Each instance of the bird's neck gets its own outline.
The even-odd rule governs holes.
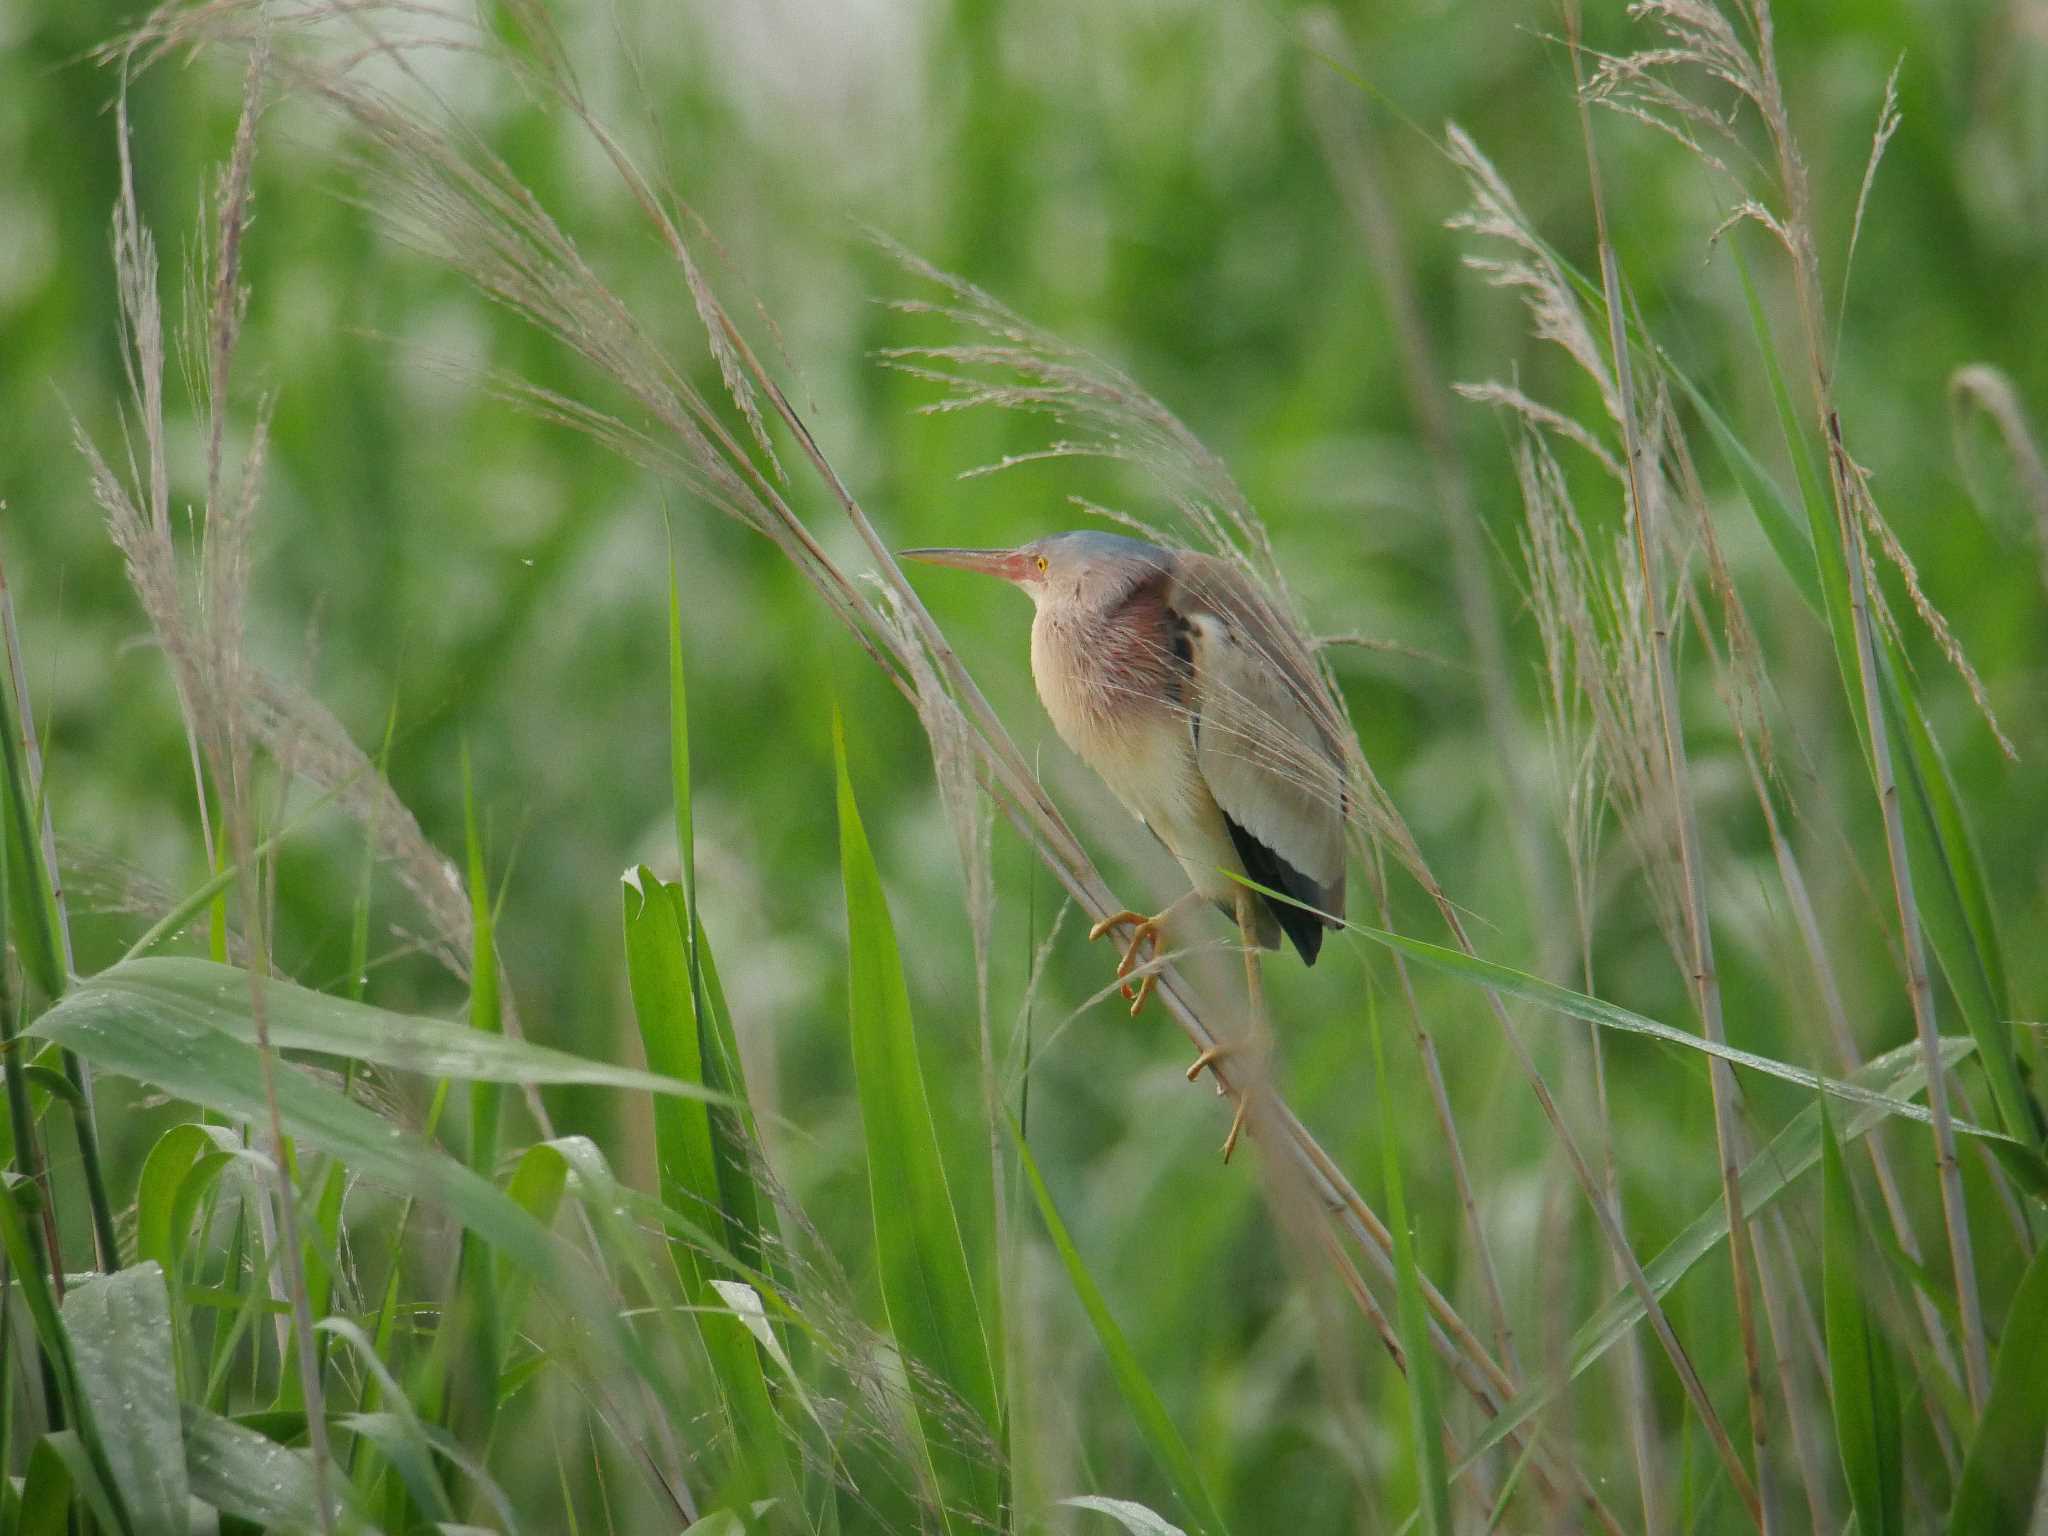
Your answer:
[[[1031,666],[1036,689],[1049,716],[1067,744],[1086,755],[1081,742],[1103,728],[1113,716],[1113,699],[1106,672],[1115,640],[1108,612],[1075,602],[1042,605],[1035,616],[1031,634]]]

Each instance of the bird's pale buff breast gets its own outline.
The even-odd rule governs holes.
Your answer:
[[[1109,624],[1091,616],[1061,614],[1041,608],[1032,628],[1032,671],[1040,698],[1060,737],[1161,840],[1204,894],[1228,903],[1234,887],[1216,871],[1241,867],[1222,815],[1197,766],[1186,713],[1172,702],[1178,692],[1172,653],[1146,635],[1146,625]]]

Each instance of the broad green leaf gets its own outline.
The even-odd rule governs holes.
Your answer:
[[[1377,1009],[1368,991],[1367,1006],[1379,1107],[1378,1126],[1387,1196],[1397,1300],[1397,1323],[1404,1357],[1411,1450],[1417,1469],[1418,1494],[1422,1523],[1431,1536],[1448,1536],[1452,1529],[1441,1410],[1430,1339],[1395,1129],[1399,1124],[1388,1079]]]
[[[1899,1398],[1890,1348],[1866,1303],[1865,1289],[1882,1270],[1866,1263],[1848,1176],[1823,1098],[1817,1103],[1822,1123],[1820,1146],[1823,1169],[1823,1285],[1824,1319],[1838,1449],[1860,1536],[1904,1536],[1903,1467]]]
[[[362,1177],[438,1205],[570,1304],[565,1313],[595,1336],[592,1369],[630,1370],[641,1374],[658,1393],[674,1393],[660,1358],[637,1346],[586,1260],[556,1238],[507,1195],[465,1165],[286,1063],[275,1074],[276,1093],[286,1132],[297,1143],[339,1158]],[[246,1122],[260,1123],[268,1113],[263,1077],[247,1024],[247,988],[207,986],[211,1006],[188,1000],[174,1007],[137,1007],[131,998],[109,999],[87,983],[39,1020],[34,1031],[65,1044],[98,1066],[157,1086],[173,1096]],[[318,1035],[337,1054],[372,1055],[339,1039],[350,1031],[325,1028]],[[495,1051],[512,1044],[451,1026],[457,1036],[487,1043]],[[188,964],[212,970],[211,962],[154,960],[129,964],[153,966]],[[460,1049],[436,1046],[436,1058],[464,1059]],[[625,1077],[680,1088],[645,1073],[627,1073]],[[482,1063],[495,1069],[517,1058],[500,1055]],[[432,1023],[385,1015],[408,1027]],[[353,1029],[374,1044],[377,1030]],[[347,1018],[364,1011],[342,1002]],[[581,1064],[547,1051],[543,1058]],[[242,1011],[239,1021],[231,1014],[238,998]],[[291,1026],[304,1036],[303,1016]]]
[[[322,1529],[316,1499],[317,1483],[310,1453],[278,1443],[259,1432],[188,1401],[182,1405],[184,1457],[193,1495],[226,1515],[250,1522],[275,1536],[311,1536]],[[336,1469],[326,1480],[330,1495],[360,1530],[363,1518],[352,1488]]]
[[[835,714],[834,736],[842,873],[848,921],[852,1052],[865,1141],[878,1267],[884,1304],[898,1349],[935,1376],[1000,1444],[1002,1423],[994,1349],[986,1333],[947,1180],[918,1053],[906,983],[882,884],[859,814],[846,764],[843,730]],[[961,1441],[941,1410],[918,1394],[915,1400],[923,1437],[948,1503],[961,1505],[961,1524],[971,1515],[992,1523],[1000,1520],[1000,1480],[988,1451]]]
[[[1046,1230],[1103,1349],[1120,1392],[1196,1532],[1220,1536],[1228,1529],[1201,1473],[1200,1466],[1176,1428],[1156,1390],[1130,1346],[1066,1228],[1020,1128],[1012,1118],[1010,1128],[1022,1170],[1034,1196]]]
[[[2037,1249],[2013,1297],[1999,1344],[1990,1391],[1959,1482],[1948,1528],[1952,1536],[2026,1531],[2030,1528],[2048,1447],[2048,1244]]]
[[[143,1263],[75,1287],[66,1296],[60,1315],[71,1338],[80,1393],[90,1406],[90,1420],[118,1502],[135,1531],[150,1536],[187,1536],[189,1487],[184,1459],[177,1383],[172,1355],[172,1317],[163,1272],[155,1263]]]
[[[239,1160],[266,1169],[269,1162],[245,1147],[235,1133],[222,1126],[189,1121],[172,1126],[156,1142],[145,1159],[137,1187],[137,1262],[153,1263],[161,1268],[175,1314],[186,1293],[184,1255],[194,1216],[224,1170]],[[174,1359],[182,1389],[188,1388],[197,1371],[188,1330],[178,1328],[172,1335]]]
[[[197,1195],[203,1187],[190,1184],[195,1170],[218,1167],[245,1153],[236,1135],[224,1127],[183,1121],[164,1132],[146,1156],[138,1183],[137,1212],[137,1258],[160,1266],[168,1285],[177,1286],[193,1205],[180,1196]]]
[[[516,1083],[579,1084],[702,1098],[719,1098],[697,1085],[595,1061],[436,1018],[394,1013],[272,979],[263,982],[266,1019],[274,1048],[309,1051],[436,1077]],[[28,1033],[68,1044],[73,1033],[87,1026],[102,1034],[174,1028],[182,1035],[198,1027],[253,1043],[248,972],[190,957],[148,957],[123,962],[82,982],[54,1008],[42,1016]]]

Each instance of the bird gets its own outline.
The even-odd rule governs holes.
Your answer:
[[[1116,974],[1136,1016],[1154,987],[1153,970],[1128,983],[1146,943],[1158,954],[1169,921],[1194,902],[1209,901],[1239,926],[1254,1009],[1262,1005],[1256,953],[1290,943],[1306,965],[1314,966],[1327,928],[1342,926],[1345,881],[1346,774],[1336,731],[1337,714],[1302,641],[1269,595],[1238,564],[1101,530],[1075,530],[1004,549],[930,547],[901,550],[902,558],[994,576],[1021,588],[1035,603],[1029,657],[1036,691],[1058,734],[1179,862],[1191,881],[1190,891],[1155,915],[1123,910],[1094,925],[1091,942],[1122,926],[1132,931]],[[1192,1080],[1228,1048],[1211,1048],[1188,1071]],[[1241,1098],[1225,1157],[1243,1123]]]

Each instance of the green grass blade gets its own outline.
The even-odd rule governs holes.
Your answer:
[[[1507,1437],[1551,1404],[1566,1385],[1606,1355],[1643,1318],[1643,1302],[1632,1286],[1620,1289],[1573,1334],[1566,1370],[1536,1379],[1489,1420],[1453,1473],[1462,1478]],[[1817,1106],[1810,1105],[1793,1119],[1740,1171],[1739,1186],[1743,1214],[1754,1219],[1815,1164],[1819,1156],[1820,1122]],[[1727,1238],[1727,1202],[1717,1198],[1643,1268],[1653,1294],[1662,1297]],[[1919,1045],[1905,1044],[1866,1064],[1858,1079],[1879,1085],[1888,1098],[1918,1092],[1926,1080]],[[1867,1108],[1852,1115],[1843,1132],[1844,1140],[1856,1140],[1884,1121],[1884,1111]],[[1972,1051],[1971,1040],[1945,1041],[1944,1061],[1951,1068]]]
[[[2038,1148],[2043,1142],[2041,1121],[2026,1094],[2019,1071],[2017,1034],[2007,999],[2004,964],[1980,856],[1963,814],[1945,761],[1905,680],[1895,646],[1887,646],[1881,659],[1881,696],[1895,749],[1909,864],[1918,877],[1915,884],[1922,929],[1969,1029],[1975,1039],[2001,1123],[2010,1134]]]
[[[697,1249],[680,1239],[669,1244],[671,1257],[693,1315],[737,1452],[728,1491],[743,1501],[758,1497],[778,1498],[794,1506],[796,1485],[780,1420],[776,1417],[758,1347],[744,1324],[725,1307]],[[699,1029],[698,997],[683,936],[684,906],[681,889],[663,884],[644,866],[623,881],[624,926],[630,990],[648,1064],[665,1076],[696,1083],[704,1079],[705,1043]],[[726,1209],[712,1113],[706,1102],[670,1097],[654,1102],[657,1167],[662,1202],[725,1236],[730,1248],[736,1227],[752,1246],[755,1236]]]
[[[2044,1453],[2048,1453],[2048,1245],[2037,1249],[2013,1297],[1996,1358],[1991,1389],[1959,1481],[1948,1528],[1952,1536],[2028,1531],[2044,1470]]]
[[[694,830],[686,679],[682,647],[680,587],[672,546],[668,566],[668,643],[672,797],[682,883],[690,910],[696,910],[696,889],[694,863]]]
[[[1387,1196],[1397,1300],[1397,1324],[1403,1350],[1411,1450],[1415,1462],[1422,1527],[1433,1536],[1448,1536],[1452,1529],[1442,1418],[1431,1345],[1395,1128],[1399,1125],[1388,1080],[1378,1013],[1368,990],[1367,1009],[1379,1106],[1378,1126]]]
[[[1879,641],[1879,690],[1899,794],[1906,855],[1922,929],[1977,1043],[2006,1132],[2038,1149],[2044,1145],[2043,1128],[2021,1089],[2005,988],[2004,965],[1982,864],[1946,767],[1901,668],[1893,640]],[[1760,300],[1737,243],[1734,248],[1758,350],[1765,366],[1784,438],[1796,468],[1823,601],[1821,607],[1833,644],[1847,708],[1867,764],[1871,759],[1871,721],[1866,720],[1849,574],[1833,498],[1826,492],[1782,374]]]
[[[30,1454],[20,1490],[16,1514],[17,1523],[10,1528],[10,1536],[72,1536],[71,1516],[74,1504],[71,1472],[65,1460],[46,1437],[37,1442]]]
[[[474,1232],[461,1233],[454,1296],[436,1334],[433,1354],[417,1388],[429,1418],[475,1444],[487,1443],[496,1408],[496,1387],[502,1359],[496,1261]],[[467,875],[472,933],[468,1023],[473,1034],[494,1040],[504,1036],[489,882],[477,815],[467,744],[461,753]],[[469,1166],[484,1181],[494,1179],[499,1144],[503,1087],[487,1078],[469,1082]],[[398,1470],[422,1516],[434,1518],[434,1507],[422,1500],[416,1481],[387,1449],[387,1460]],[[439,1476],[430,1453],[416,1451],[437,1491]],[[377,1431],[364,1430],[375,1441]]]
[[[48,999],[63,995],[67,979],[55,897],[37,833],[33,794],[26,780],[19,713],[10,687],[0,685],[0,764],[5,767],[6,870],[17,951],[22,967]]]
[[[1694,1035],[1601,999],[1551,983],[1505,965],[1422,940],[1348,921],[1342,927],[1397,951],[1430,968],[1548,1010],[1618,1032],[1646,1036],[1811,1089],[1818,1088],[1846,1103],[1927,1124],[1930,1114],[1924,1107],[1868,1087],[1858,1080],[1843,1080]],[[2037,1193],[2048,1189],[2048,1165],[2015,1137],[1956,1118],[1955,1131],[1987,1141],[2004,1164]]]
[[[753,1174],[752,1147],[758,1138],[731,1019],[699,908],[694,857],[694,818],[686,678],[682,647],[680,590],[672,549],[669,568],[668,619],[672,793],[681,886],[670,898],[678,904],[689,968],[690,994],[697,1024],[702,1083],[733,1101],[738,1132],[721,1116],[712,1116],[709,1128],[721,1199],[733,1248],[751,1264],[780,1264],[779,1243],[763,1240],[779,1236],[773,1203],[762,1198]]]
[[[42,1460],[47,1480],[62,1487],[70,1529],[81,1529],[87,1523],[77,1518],[88,1513],[102,1531],[116,1532],[132,1529],[123,1523],[124,1516],[101,1470],[78,1432],[66,1430],[44,1435],[31,1459],[31,1476],[35,1473],[37,1460]],[[61,1479],[50,1468],[51,1461],[61,1470]],[[57,1496],[54,1486],[43,1502]]]
[[[47,999],[61,998],[69,983],[68,961],[51,869],[37,833],[38,819],[35,797],[25,769],[21,709],[13,694],[11,681],[0,689],[0,760],[5,770],[5,859],[0,881],[8,886],[7,898],[0,910],[0,936],[12,931],[15,951],[24,973],[32,977]],[[80,1101],[75,1120],[81,1168],[85,1183],[98,1263],[104,1271],[119,1268],[120,1254],[112,1204],[106,1189],[89,1080],[83,1066],[67,1053],[62,1060],[65,1076],[77,1087]]]
[[[572,1084],[731,1102],[697,1084],[591,1060],[429,1016],[401,1014],[317,992],[275,978],[264,981],[264,1007],[273,1044],[279,1049],[314,1052],[427,1076],[509,1083]],[[248,975],[238,968],[190,957],[148,957],[124,962],[81,983],[68,998],[37,1020],[28,1034],[63,1041],[78,1022],[90,1019],[101,1029],[148,1028],[160,1020],[222,1033],[253,1044]]]
[[[835,714],[834,735],[842,872],[848,922],[852,1050],[866,1146],[878,1265],[884,1302],[897,1347],[955,1395],[1000,1445],[1002,1421],[992,1343],[985,1330],[946,1177],[918,1053],[902,965],[884,893],[847,772],[843,729]],[[941,1414],[919,1399],[918,1416],[944,1492],[967,1513],[992,1523],[1000,1521],[1000,1478],[985,1449],[960,1444]]]
[[[0,1246],[28,1308],[32,1325],[48,1366],[46,1384],[55,1388],[59,1401],[50,1405],[50,1411],[74,1422],[78,1409],[76,1381],[69,1339],[58,1312],[58,1305],[23,1203],[38,1204],[43,1196],[38,1185],[9,1174],[0,1193]]]
[[[132,1529],[150,1536],[184,1536],[188,1529],[188,1483],[171,1338],[174,1326],[163,1272],[153,1264],[141,1264],[76,1287],[65,1297],[61,1318],[71,1338],[79,1388],[90,1407],[90,1417],[113,1492]]]
[[[1728,469],[1738,483],[1758,525],[1800,597],[1817,617],[1823,615],[1824,604],[1813,542],[1807,520],[1787,499],[1775,480],[1709,400],[1681,371],[1659,356],[1660,369],[1677,384],[1699,414]]]
[[[1903,1465],[1899,1397],[1890,1349],[1866,1303],[1865,1290],[1877,1268],[1867,1265],[1848,1178],[1824,1097],[1816,1103],[1821,1120],[1820,1148],[1823,1171],[1823,1286],[1824,1320],[1838,1449],[1860,1536],[1904,1536]]]
[[[472,922],[471,991],[469,1013],[470,1028],[491,1037],[504,1035],[490,896],[466,745],[462,761],[466,847]],[[490,1177],[496,1161],[502,1105],[502,1088],[487,1079],[472,1079],[470,1086],[470,1165],[483,1176]]]
[[[669,898],[669,889],[643,865],[622,881],[623,919],[629,986],[647,1065],[662,1077],[702,1084],[703,1052],[686,948],[677,908]],[[653,1107],[660,1197],[700,1221],[722,1221],[723,1210],[708,1106],[696,1100],[656,1099]]]
[[[1012,1118],[1010,1128],[1022,1170],[1038,1206],[1042,1222],[1101,1345],[1121,1394],[1180,1503],[1182,1516],[1197,1533],[1220,1536],[1228,1529],[1195,1459],[1170,1418],[1156,1390],[1127,1341],[1067,1230],[1020,1128]]]

